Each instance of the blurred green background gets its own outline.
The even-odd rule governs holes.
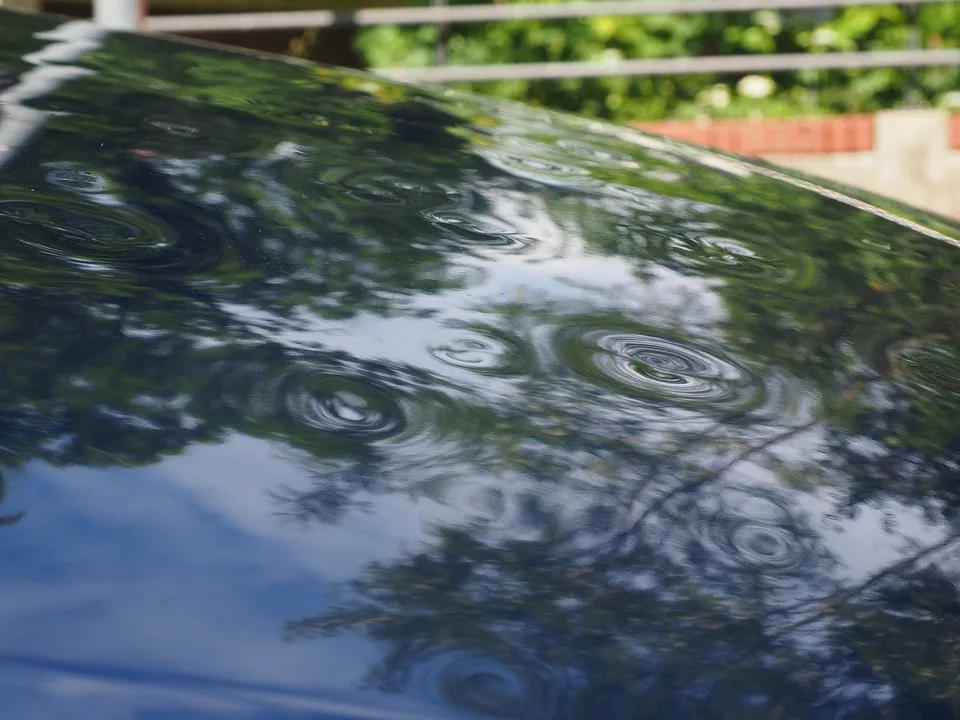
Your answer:
[[[449,64],[492,64],[555,61],[588,61],[728,54],[856,51],[960,47],[960,2],[950,2],[907,7],[893,4],[818,10],[612,17],[550,21],[518,21],[450,26],[444,30]],[[457,87],[534,104],[617,121],[838,114],[875,111],[900,107],[935,107],[960,110],[960,66],[915,69],[817,70],[743,76],[706,74],[651,77],[615,77],[565,80],[468,83]],[[440,29],[434,26],[386,26],[357,30],[347,28],[285,32],[224,33],[201,36],[216,41],[295,55],[325,63],[365,68],[418,67],[433,65]],[[388,0],[150,0],[151,13],[221,12],[390,6],[416,3]],[[89,8],[89,0],[60,0],[43,5],[47,10],[74,12]]]

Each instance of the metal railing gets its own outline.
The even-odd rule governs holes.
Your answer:
[[[438,0],[426,7],[370,8],[351,10],[331,10],[148,16],[145,0],[94,0],[94,7],[114,8],[115,17],[122,10],[127,29],[167,33],[201,33],[341,27],[366,27],[384,24],[446,26],[463,23],[603,17],[833,8],[883,4],[881,0],[601,0],[586,2],[450,5]],[[573,78],[708,73],[744,73],[815,69],[842,69],[895,67],[916,67],[960,64],[960,49],[921,49],[914,47],[899,51],[882,51],[733,55],[621,60],[597,62],[552,62],[499,65],[444,65],[442,48],[438,48],[438,64],[432,67],[376,69],[381,74],[403,80],[436,82]],[[897,0],[901,6],[915,6],[939,0]],[[104,20],[112,28],[120,25]]]
[[[93,20],[98,24],[111,29],[128,30],[145,29],[148,11],[148,0],[93,0]]]

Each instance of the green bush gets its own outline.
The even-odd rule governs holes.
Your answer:
[[[902,49],[910,45],[912,28],[916,28],[915,42],[922,48],[960,47],[960,3],[922,5],[911,11],[895,5],[852,7],[839,10],[643,16],[556,21],[516,21],[452,26],[448,31],[448,55],[450,64],[488,64],[557,61],[594,61],[724,54],[811,52]],[[590,79],[464,83],[456,87],[544,106],[621,121],[662,118],[729,117],[866,112],[913,103],[960,108],[960,66],[909,70],[900,68],[838,71],[813,70],[757,76],[737,77],[706,74],[662,77],[614,77]],[[359,32],[356,41],[357,49],[369,67],[421,67],[433,64],[437,27],[380,26]]]

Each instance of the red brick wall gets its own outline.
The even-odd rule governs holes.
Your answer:
[[[687,121],[654,121],[632,123],[635,127],[653,133],[745,155],[869,152],[874,148],[874,121],[872,115],[847,115],[838,117],[747,120]],[[950,146],[960,151],[960,115],[951,115],[950,120]]]

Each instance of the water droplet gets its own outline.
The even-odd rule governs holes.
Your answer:
[[[705,410],[710,408],[741,409],[760,406],[765,396],[764,384],[746,369],[717,350],[707,348],[688,340],[643,333],[600,329],[594,330],[575,325],[560,330],[554,338],[558,357],[570,368],[585,378],[621,392],[675,405],[685,405]]]
[[[582,189],[602,187],[603,182],[598,178],[594,178],[588,168],[570,164],[557,147],[533,141],[520,137],[503,137],[498,147],[482,151],[483,157],[493,166],[514,176],[542,184]]]
[[[432,224],[452,235],[454,245],[464,249],[473,249],[494,248],[498,251],[513,251],[524,250],[533,244],[533,239],[519,233],[512,227],[491,217],[487,217],[454,209],[447,210],[428,211],[423,214]]]
[[[485,328],[471,331],[470,334],[431,349],[431,354],[443,363],[456,367],[493,375],[507,375],[518,374],[529,370],[532,362],[532,349],[526,347],[519,339],[506,337],[494,330]]]
[[[301,387],[287,396],[285,400],[286,406],[291,415],[298,418],[306,425],[331,432],[368,435],[388,432],[395,427],[396,421],[385,411],[378,407],[379,403],[370,398],[370,392],[360,393],[343,390],[329,390],[322,388]]]
[[[727,278],[746,279],[771,278],[793,286],[808,289],[821,280],[820,267],[814,258],[770,243],[760,249],[727,237],[712,235],[706,224],[689,221],[679,227],[659,227],[651,221],[650,226],[630,231],[633,252],[641,252],[667,267],[683,273],[709,274]],[[682,212],[690,214],[694,208],[688,208]]]
[[[922,342],[913,340],[901,343],[890,348],[888,355],[895,372],[914,387],[928,393],[960,396],[960,356],[956,349],[938,341]]]
[[[181,137],[190,137],[199,134],[199,129],[195,127],[183,124],[157,120],[158,121],[151,121],[149,124],[165,131],[173,135]]]
[[[106,182],[101,176],[91,172],[69,168],[57,168],[49,172],[45,178],[50,184],[76,192],[87,193],[95,193],[103,191],[106,187]]]
[[[764,583],[773,588],[815,591],[819,584],[829,580],[826,571],[836,562],[819,543],[817,534],[791,511],[789,502],[774,491],[755,487],[717,485],[698,488],[692,493],[681,493],[671,498],[651,516],[647,518],[641,530],[646,539],[660,547],[671,561],[706,580],[723,583],[736,583],[739,575],[745,572],[760,577]]]
[[[384,169],[390,164],[385,160],[375,171],[364,169],[344,172],[342,168],[334,168],[320,175],[315,182],[321,185],[337,186],[346,190],[349,197],[359,201],[381,205],[409,205],[415,208],[425,208],[435,204],[439,198],[448,198],[455,193],[441,184],[427,181],[412,181],[407,178],[422,175],[422,170],[418,168],[391,167],[389,172]]]
[[[781,566],[789,567],[796,562],[798,550],[790,533],[782,528],[768,526],[753,522],[743,522],[731,529],[729,538],[730,546],[735,552],[737,560],[750,567],[769,569]]]
[[[626,153],[606,148],[601,145],[568,138],[564,138],[557,141],[557,147],[561,149],[564,155],[576,157],[589,162],[600,163],[619,163],[632,161],[632,157]]]
[[[463,481],[455,484],[444,492],[443,501],[449,506],[463,512],[468,518],[486,523],[501,523],[510,511],[513,498],[500,487],[487,485],[479,485]]]
[[[235,417],[230,421],[240,427],[270,419],[285,426],[285,432],[306,442],[318,432],[376,446],[378,477],[396,487],[427,495],[437,502],[469,512],[471,516],[491,512],[507,501],[492,494],[473,495],[476,486],[461,482],[464,468],[490,468],[497,460],[497,446],[487,441],[488,416],[479,416],[475,406],[467,405],[444,393],[445,384],[435,387],[378,364],[373,365],[354,359],[332,358],[320,356],[291,363],[283,357],[264,351],[252,351],[249,357],[216,362],[205,370],[212,405]]]
[[[218,367],[217,373],[224,382],[224,401],[251,419],[282,415],[297,425],[334,434],[370,437],[385,436],[403,429],[403,413],[392,394],[385,389],[359,379],[336,374],[335,369],[307,363],[276,367],[258,363],[233,367]]]
[[[179,243],[179,239],[172,229],[154,218],[130,209],[87,204],[76,204],[59,201],[55,204],[32,199],[0,202],[0,227],[6,226],[6,234],[52,258],[95,271],[106,272],[121,270],[131,271],[190,266],[204,262],[205,258],[194,255]],[[215,243],[207,243],[206,250],[210,256],[219,252]]]
[[[563,699],[570,689],[562,674],[532,658],[520,657],[503,657],[475,651],[438,647],[421,651],[400,677],[390,678],[397,684],[416,693],[448,704],[459,710],[486,716],[519,720],[545,720],[557,717],[562,710]]]
[[[496,349],[486,342],[470,339],[456,341],[448,346],[435,349],[434,355],[448,363],[461,367],[478,368],[488,367],[495,363]],[[493,359],[493,363],[489,361]]]

